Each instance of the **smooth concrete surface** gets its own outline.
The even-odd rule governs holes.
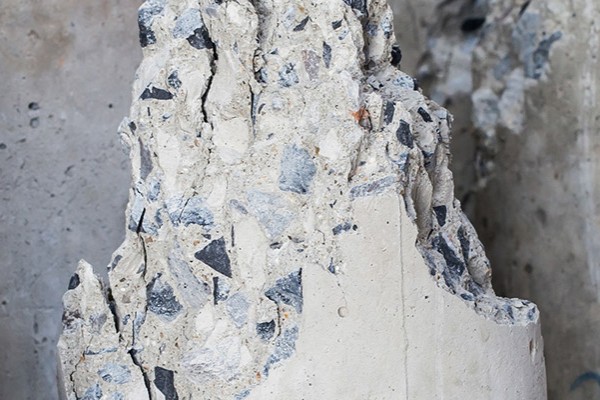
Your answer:
[[[306,306],[316,311],[304,321],[310,331],[297,342],[297,356],[271,375],[268,381],[249,396],[247,400],[280,399],[352,399],[385,400],[407,399],[486,400],[543,400],[547,399],[542,340],[538,322],[525,325],[500,325],[488,316],[478,315],[466,307],[459,297],[440,288],[431,278],[422,256],[413,245],[418,230],[406,214],[404,203],[394,194],[356,201],[355,207],[356,222],[361,228],[357,235],[344,238],[343,250],[358,268],[348,271],[339,287],[309,271],[306,285],[318,288],[316,298],[307,298]],[[335,315],[338,304],[344,304],[349,314],[336,320]],[[378,269],[374,274],[370,268],[374,263]],[[365,346],[364,336],[369,336],[369,345]],[[315,351],[315,347],[325,348],[326,352]]]
[[[112,252],[124,238],[124,217],[129,181],[129,164],[119,142],[117,128],[132,102],[130,92],[135,70],[141,59],[137,36],[137,0],[78,1],[74,0],[5,0],[0,3],[0,69],[1,73],[0,122],[0,310],[0,400],[56,399],[56,342],[61,329],[61,297],[80,258],[85,258],[104,271]]]

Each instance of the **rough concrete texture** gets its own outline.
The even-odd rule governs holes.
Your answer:
[[[132,184],[127,212],[127,235],[109,266],[109,287],[102,287],[87,264],[81,263],[65,295],[64,332],[59,343],[64,391],[66,398],[234,399],[303,398],[434,398],[545,399],[545,376],[537,307],[528,301],[496,297],[491,287],[489,264],[474,230],[460,209],[448,166],[451,117],[445,110],[422,96],[413,79],[394,66],[392,14],[385,1],[242,1],[231,2],[147,0],[139,10],[140,41],[145,57],[138,70],[130,116],[119,128],[132,160]]]
[[[543,321],[550,399],[591,399],[600,396],[600,350],[597,339],[600,335],[600,276],[598,235],[599,223],[598,202],[598,112],[597,73],[599,4],[593,1],[431,1],[420,2],[420,10],[434,10],[421,13],[424,22],[412,24],[428,44],[428,51],[420,56],[422,63],[416,68],[421,82],[433,99],[448,107],[455,114],[454,169],[457,179],[457,193],[473,216],[494,266],[494,287],[505,295],[532,298],[540,307]],[[398,2],[398,9],[409,13],[414,1]]]
[[[135,30],[135,9],[140,5],[135,1],[110,0],[99,2],[52,0],[43,1],[3,0],[0,6],[0,69],[2,73],[0,104],[0,254],[0,399],[56,399],[56,342],[60,333],[61,297],[77,260],[83,256],[104,270],[113,249],[122,240],[129,168],[115,130],[130,104],[130,88],[135,69],[141,58]]]

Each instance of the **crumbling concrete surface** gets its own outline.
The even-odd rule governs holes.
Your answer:
[[[457,195],[472,215],[494,266],[494,287],[504,295],[531,298],[540,306],[544,323],[549,391],[551,400],[581,400],[600,397],[600,350],[597,339],[600,335],[600,278],[598,232],[600,227],[598,185],[598,100],[597,60],[599,49],[597,20],[600,15],[600,5],[594,1],[446,1],[434,0],[418,2],[403,0],[397,3],[397,11],[405,15],[415,11],[420,17],[412,24],[403,26],[409,33],[413,27],[429,49],[412,49],[421,61],[418,71],[419,79],[433,99],[449,108],[455,115],[453,152],[456,156],[452,168],[457,178]]]
[[[537,307],[529,301],[497,297],[491,288],[489,263],[475,232],[454,196],[453,179],[448,167],[451,115],[422,95],[412,78],[398,70],[391,11],[385,1],[207,1],[147,0],[139,10],[140,41],[145,57],[138,71],[130,117],[122,122],[120,131],[133,163],[126,238],[109,265],[109,286],[103,287],[82,261],[65,293],[64,331],[59,344],[64,395],[67,399],[338,399],[343,398],[388,399],[546,399],[545,373]]]

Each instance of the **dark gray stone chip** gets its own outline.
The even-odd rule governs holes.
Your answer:
[[[173,94],[168,91],[164,89],[157,88],[153,86],[150,88],[146,88],[142,94],[141,93],[140,99],[144,100],[148,99],[165,100],[169,100],[173,98]]]
[[[72,290],[76,288],[80,285],[80,278],[78,274],[76,273],[74,274],[73,274],[69,281],[68,290]]]
[[[230,278],[232,277],[232,274],[230,260],[228,255],[224,238],[220,238],[215,240],[214,240],[201,250],[195,253],[195,258],[204,263],[216,271]]]
[[[430,115],[423,107],[419,107],[417,111],[424,121],[430,123],[428,122],[433,122],[433,121]]]
[[[351,230],[353,227],[352,223],[350,222],[347,222],[340,224],[335,227],[331,230],[334,235],[338,235],[344,232]]]
[[[174,71],[167,77],[167,82],[169,86],[176,90],[180,88],[182,83],[178,76],[178,71]]]
[[[394,45],[392,46],[391,57],[391,63],[392,65],[397,67],[400,65],[402,58],[402,53],[401,49],[398,45]]]
[[[392,123],[395,112],[395,103],[391,101],[387,101],[384,108],[384,116],[383,121],[385,125],[388,125]]]
[[[220,302],[227,300],[229,296],[230,288],[227,282],[223,282],[217,277],[213,277],[213,301],[216,306]]]
[[[266,341],[268,341],[273,338],[273,337],[275,333],[275,329],[276,325],[274,320],[272,320],[268,322],[258,323],[256,326],[256,330],[257,334],[261,340]]]
[[[406,121],[400,120],[399,126],[396,132],[396,137],[399,142],[404,145],[410,148],[414,148],[414,143],[410,126]]]
[[[443,272],[444,278],[446,279],[448,286],[452,287],[455,283],[459,281],[466,268],[465,262],[460,258],[457,255],[453,249],[448,244],[446,240],[442,235],[438,235],[433,239],[432,244],[435,250],[439,252],[443,257],[446,263],[446,267]]]
[[[332,57],[332,49],[330,45],[325,42],[323,42],[323,60],[326,67],[326,68],[330,68]]]
[[[160,273],[146,286],[147,304],[148,310],[160,316],[162,316],[168,320],[173,320],[181,311],[183,307],[177,300],[172,287],[161,279],[161,275]]]
[[[141,162],[140,167],[140,175],[141,179],[145,180],[151,172],[153,168],[152,160],[150,152],[139,137],[140,154],[140,158]]]
[[[295,308],[298,313],[302,313],[303,304],[302,281],[302,269],[297,270],[286,277],[277,280],[274,286],[265,292],[265,296],[279,305],[283,303]]]
[[[366,16],[367,14],[367,0],[344,0],[344,3],[351,7],[355,10],[359,12],[362,16]]]
[[[170,370],[157,366],[156,365],[154,372],[155,377],[154,380],[154,384],[158,389],[164,396],[166,400],[179,400],[179,398],[175,387],[174,380],[174,372]]]
[[[446,222],[447,213],[447,209],[446,206],[441,205],[443,206],[437,206],[433,207],[433,210],[436,216],[437,221],[440,226],[444,226]]]
[[[293,30],[295,32],[303,31],[307,24],[310,19],[310,17],[308,16],[304,18]]]
[[[203,26],[195,29],[193,34],[186,39],[191,46],[199,50],[204,49],[214,49],[214,44],[211,39],[208,30]]]

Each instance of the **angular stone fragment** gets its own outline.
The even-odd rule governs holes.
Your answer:
[[[174,27],[172,31],[173,37],[178,38],[186,38],[194,34],[194,31],[199,28],[204,27],[200,10],[196,8],[189,8],[180,15],[177,19]]]
[[[152,26],[155,17],[163,12],[166,1],[164,0],[151,0],[145,2],[140,8],[138,14],[139,40],[142,47],[145,47],[156,43],[156,37],[154,31],[152,30]]]
[[[303,31],[307,24],[310,19],[311,18],[307,16],[292,30],[295,32]]]
[[[378,195],[384,192],[388,188],[396,182],[396,177],[390,176],[375,181],[370,183],[367,183],[353,187],[350,192],[351,198],[356,198],[368,196]]]
[[[302,271],[301,269],[283,278],[278,279],[273,287],[269,289],[265,292],[265,296],[277,304],[286,304],[296,309],[298,313],[302,312],[303,303],[302,282]]]
[[[384,110],[384,116],[383,123],[387,125],[392,123],[394,116],[395,110],[395,106],[393,102],[389,101],[387,101]]]
[[[175,256],[170,256],[168,260],[169,270],[172,275],[175,279],[178,290],[182,294],[182,299],[186,302],[188,306],[197,309],[201,309],[209,299],[211,292],[209,284],[200,280],[193,272],[189,263]]]
[[[352,223],[350,222],[346,222],[342,224],[340,224],[338,225],[333,228],[332,231],[334,235],[338,235],[343,232],[351,230],[353,227]]]
[[[331,64],[332,56],[332,50],[331,46],[327,43],[323,41],[323,52],[322,57],[325,64],[326,68],[330,68]]]
[[[156,366],[154,370],[154,384],[158,389],[164,396],[165,400],[177,400],[179,399],[175,385],[174,380],[174,372],[170,370],[157,366]]]
[[[542,40],[537,48],[533,53],[531,60],[528,64],[526,68],[526,76],[536,79],[538,79],[542,76],[544,69],[549,57],[550,49],[554,42],[558,41],[562,36],[562,32],[559,31],[552,33],[549,37]]]
[[[411,131],[410,126],[405,120],[400,120],[399,126],[396,132],[396,137],[400,143],[412,149],[414,147],[412,134]]]
[[[235,325],[239,328],[246,324],[248,317],[248,311],[250,304],[247,298],[241,293],[236,293],[229,298],[226,303],[226,308],[230,318],[231,318]]]
[[[177,20],[172,32],[174,38],[185,38],[191,46],[199,50],[206,49],[214,49],[214,44],[210,37],[208,30],[205,25],[200,10],[196,8],[190,8],[183,12],[183,13]]]
[[[75,275],[79,282],[66,292],[63,299],[65,309],[63,317],[63,333],[58,345],[61,362],[60,375],[69,379],[59,383],[60,389],[66,399],[95,399],[113,398],[123,391],[127,392],[132,398],[148,399],[142,374],[131,358],[126,349],[121,347],[118,333],[112,317],[112,312],[104,296],[103,290],[98,278],[94,276],[90,265],[81,261]]]
[[[108,363],[98,371],[98,375],[105,381],[111,383],[119,384],[123,384],[128,383],[131,379],[131,372],[129,368],[125,365],[121,365],[113,363]]]
[[[148,310],[160,316],[166,320],[171,321],[182,311],[183,307],[177,300],[174,294],[173,288],[166,282],[162,279],[160,273],[149,283],[146,289],[147,295],[147,306]]]
[[[355,10],[362,14],[362,15],[367,14],[367,0],[344,0],[345,3],[350,6]]]
[[[214,276],[213,281],[213,299],[215,306],[220,302],[227,300],[229,296],[230,288],[229,284],[224,280]]]
[[[202,197],[194,196],[186,200],[178,197],[172,198],[167,201],[167,208],[171,222],[176,225],[183,224],[186,226],[193,224],[204,226],[212,225],[214,220],[213,214],[206,204],[205,200]]]
[[[140,161],[141,159],[140,174],[142,179],[146,179],[152,170],[153,168],[151,157],[149,151],[145,145],[141,141],[139,142],[140,148]]]
[[[264,322],[257,324],[256,329],[257,335],[262,339],[260,340],[267,341],[274,337],[275,331],[275,326],[276,328],[275,322],[276,321],[272,320],[268,322]]]
[[[102,389],[101,388],[99,384],[95,384],[95,385],[87,389],[84,394],[82,398],[82,400],[101,400],[103,395]]]
[[[251,190],[248,194],[248,199],[250,210],[256,216],[258,220],[264,227],[269,237],[275,239],[283,233],[289,225],[294,217],[294,215],[290,210],[290,205],[278,195]]]
[[[201,250],[195,253],[195,258],[201,261],[216,271],[230,278],[232,277],[231,265],[224,238],[218,238],[220,239],[214,240]]]
[[[439,225],[442,226],[445,224],[446,220],[447,210],[446,206],[436,206],[432,208],[435,214]]]
[[[78,274],[76,272],[71,278],[69,282],[68,289],[68,290],[72,290],[78,287],[80,283],[80,279]]]
[[[399,67],[402,60],[402,52],[400,47],[396,45],[392,46],[391,60],[391,64],[394,66]]]
[[[140,99],[145,100],[149,99],[164,100],[169,100],[173,98],[173,94],[167,90],[159,88],[153,86],[150,88],[146,88],[142,94],[141,93]]]
[[[296,342],[298,338],[298,327],[292,327],[284,332],[275,342],[275,349],[274,351],[267,360],[263,370],[264,375],[267,376],[273,366],[280,362],[289,358],[293,355],[296,349]]]
[[[180,88],[182,84],[182,83],[179,79],[177,71],[174,71],[168,76],[167,81],[169,86],[176,90]]]
[[[433,121],[430,115],[423,107],[419,107],[418,109],[418,113],[425,122],[431,122]]]
[[[279,188],[284,191],[289,191],[301,194],[305,194],[309,191],[311,183],[316,173],[316,168],[308,151],[292,145],[285,148],[281,161],[279,181]]]
[[[213,49],[214,45],[210,37],[206,28],[204,26],[199,28],[195,29],[193,33],[186,39],[191,46],[195,48],[200,50],[205,49]]]

